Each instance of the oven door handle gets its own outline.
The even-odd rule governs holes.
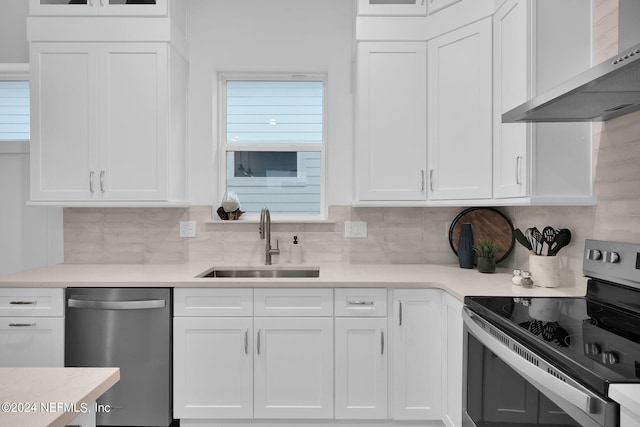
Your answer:
[[[477,339],[497,356],[514,369],[522,376],[536,387],[545,389],[559,395],[564,399],[587,414],[593,414],[597,412],[596,403],[597,397],[591,395],[568,384],[545,371],[537,367],[530,362],[514,352],[508,347],[490,334],[485,331],[478,325],[474,319],[478,316],[466,307],[463,309],[463,319],[469,330]]]

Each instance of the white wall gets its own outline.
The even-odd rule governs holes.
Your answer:
[[[6,145],[0,149],[0,274],[6,274],[31,268],[53,264],[63,260],[62,244],[63,240],[62,209],[58,208],[35,207],[26,205],[29,195],[29,156],[27,147],[19,147],[25,144],[9,143],[0,143]]]
[[[2,0],[0,3],[0,62],[13,63],[25,63],[29,61],[28,49],[28,45],[26,37],[26,18],[28,14],[28,0]]]
[[[329,205],[352,204],[352,123],[351,52],[355,22],[356,0],[189,0],[188,21],[188,36],[190,47],[189,135],[188,167],[189,171],[189,201],[194,205],[219,204],[216,146],[218,138],[216,99],[216,71],[323,71],[328,73],[328,162],[327,201]]]

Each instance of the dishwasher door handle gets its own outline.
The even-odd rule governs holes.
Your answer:
[[[167,302],[163,299],[155,300],[139,300],[117,301],[102,301],[70,299],[68,301],[68,307],[75,308],[106,310],[131,310],[165,308]]]

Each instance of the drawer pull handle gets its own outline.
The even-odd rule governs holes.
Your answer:
[[[353,301],[348,301],[346,302],[350,305],[369,306],[373,306],[374,305],[374,301],[369,301],[355,300]]]
[[[37,301],[10,301],[10,305],[33,305],[37,304]]]
[[[37,325],[34,321],[34,323],[9,323],[8,327],[34,327]]]

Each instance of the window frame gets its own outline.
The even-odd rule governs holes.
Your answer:
[[[300,152],[320,152],[320,209],[318,214],[300,214],[275,212],[270,214],[273,220],[310,222],[326,220],[328,210],[326,201],[327,173],[326,161],[327,155],[327,73],[269,73],[265,72],[245,73],[228,72],[219,74],[218,79],[218,142],[217,154],[218,158],[218,200],[214,200],[214,211],[216,210],[227,190],[227,152],[239,151],[298,152],[298,167],[300,171]],[[236,80],[259,81],[314,81],[322,83],[322,142],[295,143],[241,142],[228,143],[227,138],[227,97],[226,82]],[[273,178],[274,180],[285,181],[292,186],[304,186],[303,179],[298,176]],[[247,213],[240,218],[251,221],[259,219],[260,213]],[[263,178],[266,182],[269,178]],[[234,178],[240,180],[244,178]],[[242,197],[240,203],[242,207]]]
[[[0,63],[0,81],[29,81],[30,84],[30,67],[28,63]],[[0,154],[25,154],[29,152],[30,137],[29,139],[12,139],[0,140]]]

